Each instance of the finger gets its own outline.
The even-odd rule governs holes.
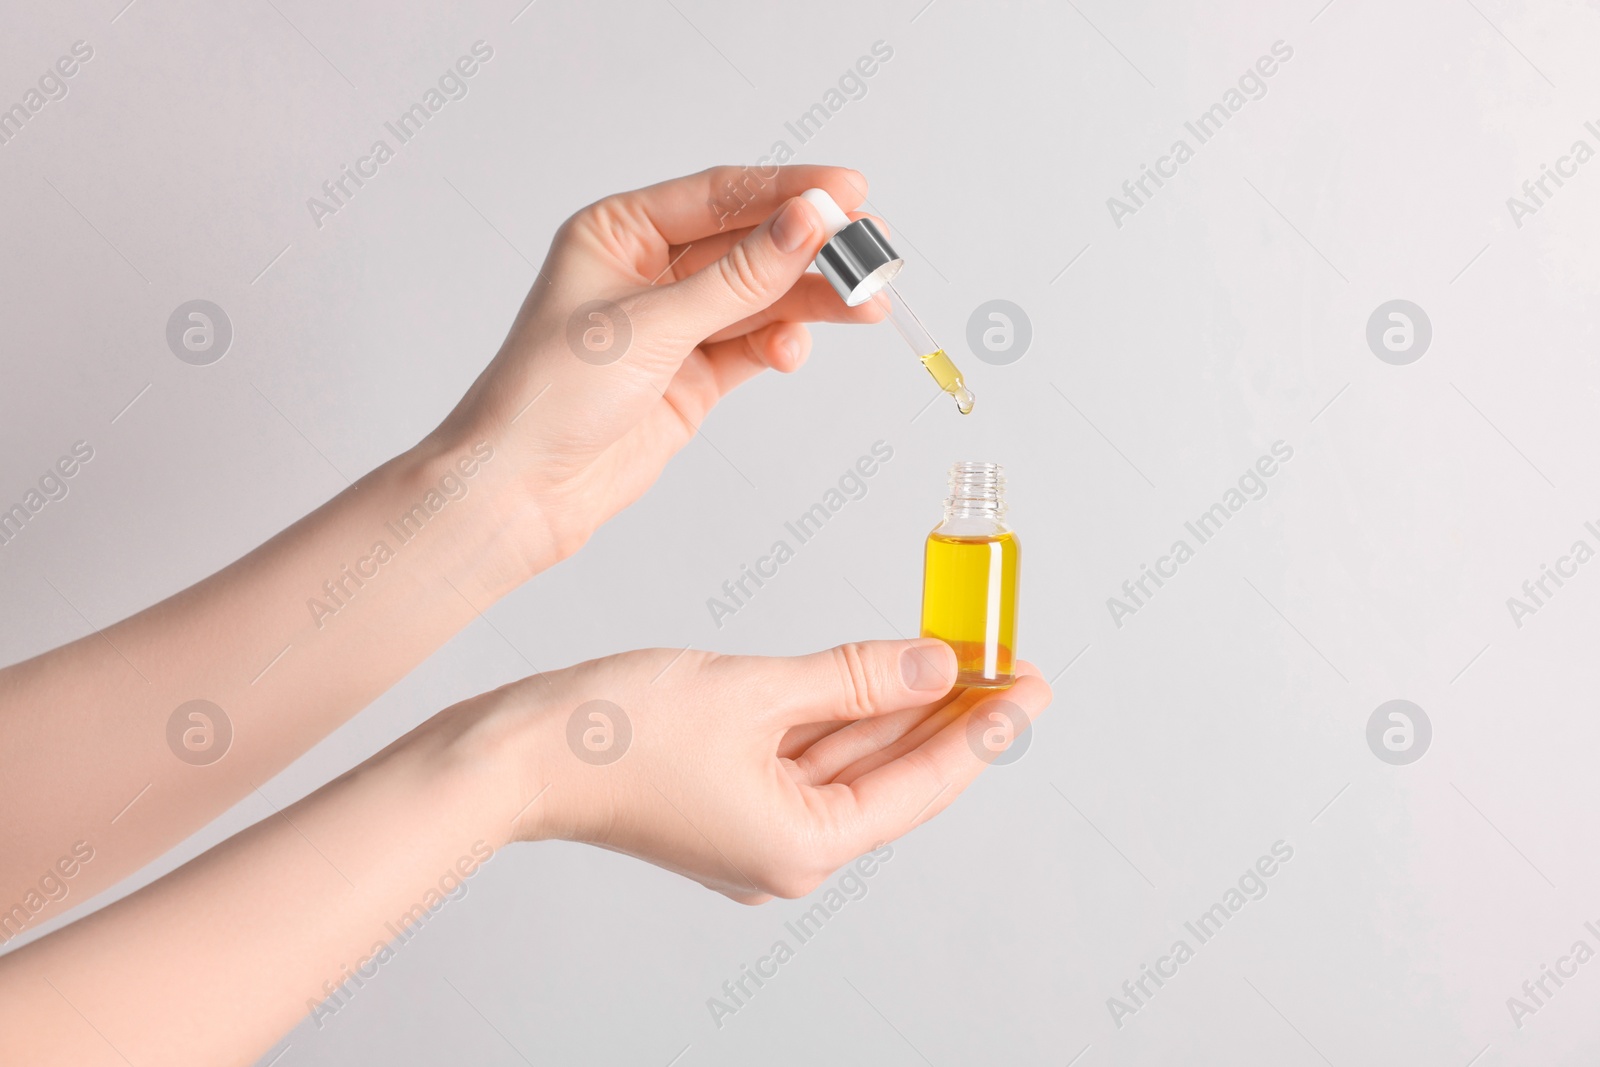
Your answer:
[[[656,413],[660,417],[687,422],[689,428],[698,428],[716,402],[739,385],[768,368],[788,373],[802,365],[810,352],[812,340],[809,330],[802,324],[793,322],[774,322],[757,330],[731,339],[702,346],[685,359],[662,395],[670,409]]]
[[[880,767],[888,764],[914,750],[936,734],[955,718],[965,714],[993,691],[977,689],[960,690],[933,712],[925,716],[902,735],[874,751],[859,751],[851,761],[842,766],[831,767],[832,774],[825,778],[818,778],[818,783],[835,782],[848,785]]]
[[[836,293],[829,282],[820,275],[808,272],[802,275],[791,289],[771,305],[711,335],[708,341],[717,341],[742,334],[775,321],[853,323],[874,323],[884,320],[885,310],[879,305],[870,301],[850,308]]]
[[[635,461],[640,455],[655,455],[662,447],[674,452],[692,439],[720,397],[769,367],[787,371],[803,363],[812,346],[809,331],[802,323],[773,323],[759,331],[713,345],[691,351],[660,395],[662,403],[650,405],[644,417],[626,432],[621,448],[612,448],[622,468],[619,484],[628,483],[637,472]],[[642,492],[655,476],[649,474],[636,488]]]
[[[668,250],[672,273],[672,280],[680,280],[689,276],[720,258],[742,239],[754,231],[756,220],[750,225],[709,235],[686,245],[673,247]],[[853,211],[847,213],[852,221],[869,217],[887,236],[890,232],[887,222],[875,216]]]
[[[905,729],[912,729],[924,721],[933,713],[932,709],[950,701],[952,697],[948,695],[932,706],[917,706],[870,719],[805,723],[792,727],[785,732],[779,742],[777,755],[795,765],[801,781],[811,784],[822,784],[836,779],[837,769],[821,770],[809,774],[798,766],[798,761],[816,745],[832,735],[859,725],[864,727],[869,723],[884,723],[891,733],[901,724],[911,724]],[[897,740],[904,734],[904,730],[894,734],[893,740]],[[1019,664],[1019,672],[1025,665],[1030,668],[1032,664]]]
[[[1051,692],[1047,683],[1027,675],[1002,694],[989,694],[968,712],[953,719],[923,744],[892,762],[869,773],[847,787],[824,787],[841,804],[854,806],[854,823],[860,845],[896,838],[942,811],[990,764],[976,753],[968,738],[969,723],[1002,699],[1022,710],[1030,722],[1049,704]]]
[[[880,640],[850,643],[829,650],[795,658],[743,657],[731,661],[741,673],[738,684],[761,697],[776,725],[786,728],[804,723],[852,720],[889,713],[935,701],[949,693],[958,670],[954,653],[946,643],[934,639]]]
[[[839,776],[848,770],[856,778],[879,764],[865,765],[865,760],[881,758],[878,763],[887,762],[899,754],[903,745],[915,746],[917,736],[930,732],[926,725],[937,720],[941,722],[960,711],[955,705],[972,703],[961,691],[938,702],[920,705],[883,715],[856,720],[843,724],[812,724],[834,727],[825,733],[817,733],[812,742],[790,756],[802,782],[812,785],[851,780]]]
[[[758,225],[784,203],[809,188],[824,188],[847,211],[858,207],[866,195],[867,183],[863,174],[847,168],[816,165],[756,167],[717,166],[698,173],[609,197],[594,207],[647,221],[668,245],[683,245],[726,229]]]
[[[850,725],[849,722],[830,721],[822,723],[806,723],[792,727],[785,732],[779,743],[777,754],[782,759],[796,760],[820,740]]]
[[[757,226],[753,224],[703,237],[685,245],[672,247],[668,250],[671,267],[670,281],[678,281],[688,277],[719,259],[741,240],[753,233]]]
[[[702,368],[713,394],[709,397],[711,404],[768,367],[788,374],[799,368],[810,353],[812,341],[809,329],[802,323],[779,321],[728,340],[702,346],[703,358],[697,361],[691,373]]]
[[[658,289],[677,305],[676,326],[689,341],[699,341],[768,307],[789,291],[805,272],[827,236],[817,209],[799,197],[790,199],[772,216],[730,248],[725,255],[685,279]]]

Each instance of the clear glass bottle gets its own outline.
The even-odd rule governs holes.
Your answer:
[[[1020,563],[1020,542],[1005,521],[1004,476],[1000,465],[962,461],[951,468],[943,521],[930,533],[926,541],[921,636],[939,638],[952,646],[958,658],[957,686],[1005,689],[1014,683],[1016,626]]]

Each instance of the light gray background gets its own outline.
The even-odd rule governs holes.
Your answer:
[[[909,836],[854,902],[720,1030],[705,1002],[773,943],[804,902],[745,909],[655,868],[593,849],[552,845],[506,850],[334,1019],[287,1034],[275,1063],[1114,1063],[1551,1064],[1600,1048],[1600,962],[1590,963],[1518,1031],[1505,1002],[1600,918],[1594,691],[1600,564],[1590,564],[1519,630],[1504,602],[1598,518],[1594,301],[1600,160],[1516,228],[1504,202],[1600,118],[1597,5],[1506,0],[1311,0],[1273,4],[857,2],[365,3],[77,1],[8,7],[0,43],[0,98],[8,104],[79,38],[96,56],[1,154],[0,499],[9,505],[78,437],[97,457],[0,557],[0,641],[9,662],[136,611],[235,558],[431,428],[496,348],[555,226],[597,196],[724,162],[752,163],[878,39],[895,55],[797,158],[858,166],[910,257],[903,288],[967,370],[980,404],[966,421],[940,401],[888,327],[822,328],[799,376],[757,380],[721,406],[652,492],[571,559],[520,590],[262,791],[281,807],[450,702],[541,668],[647,644],[793,653],[916,627],[920,553],[951,460],[990,457],[1008,467],[1013,518],[1026,546],[1021,650],[1055,680],[1056,699],[1020,762],[991,770],[947,815]],[[747,609],[715,630],[704,602],[880,438],[895,458]],[[319,231],[304,203],[479,38],[496,53],[453,103]],[[1269,488],[1119,630],[1104,603],[1279,438],[1296,450]],[[1280,838],[1295,857],[1138,1015],[1115,1027],[1106,1003]],[[1280,39],[1295,54],[1139,214],[1115,227],[1104,203]],[[993,297],[1027,309],[1035,339],[1022,361],[992,368],[964,353],[967,315]],[[194,297],[224,306],[237,336],[221,363],[189,367],[165,348],[168,313]],[[1419,363],[1391,367],[1366,348],[1367,316],[1396,297],[1425,308],[1435,337]],[[1435,736],[1419,763],[1390,767],[1366,747],[1368,715],[1396,697],[1425,708]],[[271,811],[255,797],[115,891],[124,893]]]

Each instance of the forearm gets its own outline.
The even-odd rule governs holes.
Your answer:
[[[123,877],[215,817],[392,685],[492,602],[529,575],[532,515],[507,508],[512,462],[481,437],[462,436],[447,447],[431,441],[390,462],[226,569],[106,630],[0,672],[0,809],[8,813],[0,832],[0,942],[44,920],[52,908],[29,890],[80,840],[95,851],[69,883],[73,903]],[[199,698],[221,709],[209,738],[202,722],[184,716],[169,730],[178,708]]]
[[[312,1009],[336,1010],[341,1001],[328,999],[354,972],[371,981],[378,963],[426,925],[428,913],[464,893],[466,881],[508,837],[513,817],[525,804],[518,775],[498,772],[499,759],[484,753],[513,747],[480,737],[488,729],[469,704],[449,710],[357,769],[127,898],[0,960],[0,1062],[39,1064],[249,1064]]]

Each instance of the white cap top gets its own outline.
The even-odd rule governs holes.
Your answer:
[[[828,192],[819,188],[812,188],[801,193],[801,197],[816,208],[821,218],[829,238],[849,224],[850,220]]]

